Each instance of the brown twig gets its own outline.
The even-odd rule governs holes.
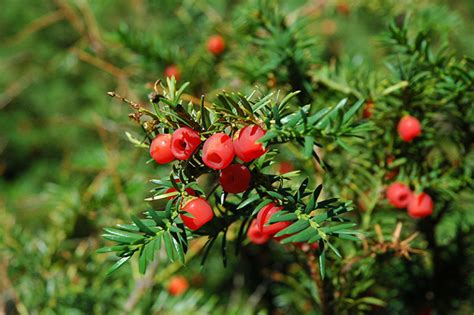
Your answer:
[[[31,71],[18,79],[8,86],[2,94],[0,94],[0,110],[6,106],[32,84],[37,78],[36,71]]]
[[[66,18],[77,32],[82,35],[84,28],[84,24],[82,20],[78,15],[65,0],[54,0],[55,4],[60,8]]]
[[[124,308],[122,314],[127,314],[131,312],[145,292],[153,286],[154,282],[154,278],[156,273],[158,269],[158,258],[157,257],[152,263],[148,268],[144,276],[136,282],[135,288],[129,296],[125,303]]]
[[[12,45],[21,41],[28,37],[28,36],[41,30],[65,18],[64,14],[61,10],[57,10],[44,15],[36,19],[31,22],[24,28],[19,32],[6,41],[6,45]]]
[[[81,1],[78,3],[78,7],[81,12],[85,22],[87,34],[86,35],[91,45],[97,53],[102,53],[104,50],[104,46],[102,38],[98,24],[90,7],[88,1]]]
[[[70,49],[72,53],[74,53],[80,60],[90,64],[112,75],[117,78],[127,77],[129,73],[102,59],[77,48],[74,47]]]
[[[377,238],[376,242],[365,239],[362,239],[364,254],[350,258],[341,270],[342,272],[346,272],[350,270],[354,264],[367,257],[374,257],[378,255],[384,254],[390,251],[394,251],[396,256],[402,256],[409,260],[411,259],[410,254],[425,254],[424,250],[411,247],[411,242],[420,234],[417,232],[413,233],[404,240],[400,241],[401,232],[403,227],[401,222],[398,222],[392,234],[392,237],[390,241],[386,240],[383,234],[381,226],[377,224],[374,227],[375,233]]]
[[[158,257],[155,257],[154,263],[148,267],[147,271],[143,277],[139,280],[138,280],[134,290],[131,293],[125,303],[124,309],[121,314],[128,314],[133,310],[140,299],[147,291],[153,287],[155,283],[159,283],[168,278],[172,274],[181,268],[183,265],[178,262],[171,264],[157,272],[158,268]],[[205,243],[204,240],[200,239],[192,243],[188,252],[187,257],[187,261],[189,261],[197,255],[202,249]],[[162,252],[163,252],[164,248],[161,248]]]

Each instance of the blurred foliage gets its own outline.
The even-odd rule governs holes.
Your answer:
[[[3,0],[0,13],[0,215],[0,307],[9,314],[26,314],[183,313],[248,314],[287,313],[291,314],[314,313],[312,305],[318,298],[315,285],[296,261],[305,264],[307,256],[270,244],[261,248],[245,247],[240,256],[230,258],[227,268],[223,267],[219,251],[212,250],[204,269],[199,269],[200,260],[195,257],[204,244],[197,242],[190,247],[185,268],[178,263],[168,264],[164,253],[159,253],[154,271],[143,276],[138,273],[138,261],[133,260],[108,278],[104,275],[114,261],[111,256],[95,254],[95,250],[104,245],[100,239],[101,228],[126,221],[131,213],[138,213],[148,195],[146,181],[167,174],[168,169],[148,164],[146,154],[130,145],[123,131],[130,130],[127,107],[109,98],[105,92],[114,90],[128,98],[145,101],[151,83],[162,77],[166,65],[177,64],[182,71],[182,82],[191,81],[189,97],[214,96],[220,90],[265,93],[277,88],[287,92],[296,88],[304,90],[302,101],[320,108],[342,96],[371,99],[398,82],[385,65],[392,46],[382,44],[381,39],[392,19],[402,22],[407,12],[410,16],[409,35],[410,39],[420,30],[428,30],[434,49],[446,40],[459,61],[464,55],[474,56],[474,2],[468,0],[444,1],[372,0],[350,1],[281,1],[278,11],[273,11],[270,1],[129,0],[125,1],[54,0],[50,1]],[[439,308],[445,313],[451,308],[460,314],[472,313],[474,281],[472,270],[474,243],[472,236],[472,191],[449,187],[455,196],[446,211],[454,213],[441,220],[433,236],[443,269],[433,269],[431,255],[414,255],[411,261],[392,256],[392,251],[359,257],[361,248],[342,242],[343,261],[329,256],[328,287],[339,287],[337,311],[342,314],[355,314],[369,311],[396,314],[407,311],[419,314],[433,305],[432,272],[446,275],[446,292],[464,292]],[[373,202],[381,193],[384,162],[377,163],[375,173],[366,172],[375,158],[382,158],[386,152],[358,156],[362,163],[346,168],[345,156],[336,145],[326,149],[334,168],[347,170],[333,177],[330,190],[354,201],[361,194],[368,194]],[[427,226],[418,226],[385,208],[371,216],[376,200],[361,222],[368,239],[372,240],[383,235],[389,240],[397,221],[405,221],[402,240],[416,229],[426,232]],[[178,272],[190,279],[191,289],[182,297],[171,297],[166,290],[169,276]],[[229,46],[224,56],[214,57],[206,52],[206,40],[213,33],[223,34]],[[430,156],[434,164],[447,154],[442,144]],[[312,162],[298,159],[293,162],[295,168],[312,170]],[[458,152],[468,170],[473,164],[472,153]],[[298,153],[289,148],[280,158],[291,162]],[[417,238],[415,247],[430,249],[430,240]],[[382,109],[389,104],[398,104],[396,97],[380,102]],[[261,30],[267,23],[280,25],[270,32]],[[355,188],[349,184],[365,177],[364,185]],[[371,244],[371,248],[384,248],[385,242]],[[373,230],[373,222],[382,225],[381,231]],[[435,95],[427,81],[429,97]],[[472,112],[462,114],[460,118],[472,117]]]

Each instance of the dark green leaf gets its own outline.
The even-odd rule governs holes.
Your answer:
[[[308,159],[311,158],[311,157],[313,153],[314,137],[310,136],[305,136],[304,139],[304,158]]]
[[[132,256],[127,256],[119,259],[113,266],[109,268],[106,274],[107,275],[109,275],[115,271],[128,261]]]
[[[238,207],[235,209],[241,209],[255,201],[260,199],[262,198],[258,195],[253,195],[253,196],[247,199],[240,203]]]
[[[275,213],[270,219],[268,223],[270,224],[278,222],[289,221],[293,221],[297,219],[297,215],[294,213],[285,213],[283,211],[279,211],[279,212]],[[284,213],[280,214],[280,212],[282,212]]]
[[[271,203],[273,201],[268,199],[267,199],[265,200],[264,200],[258,204],[254,210],[251,215],[252,216],[256,215],[263,207]]]
[[[309,221],[300,219],[286,228],[278,232],[275,236],[278,237],[285,235],[292,234],[296,233],[306,228],[311,225],[310,224]]]
[[[307,228],[303,230],[298,233],[293,235],[286,238],[281,241],[282,244],[285,244],[293,242],[305,242],[311,239],[314,235],[318,233],[313,227],[309,226]]]
[[[323,251],[319,257],[319,261],[320,273],[323,280],[325,277],[325,269],[326,271],[325,264],[325,251]]]
[[[139,256],[139,271],[142,275],[143,274],[145,273],[148,262],[147,257],[145,253],[145,245],[141,248]]]
[[[169,234],[171,233],[167,231],[163,234],[163,238],[165,247],[168,257],[171,261],[174,261],[174,247],[171,234]]]
[[[155,235],[155,232],[152,230],[141,221],[136,215],[132,214],[131,217],[132,221],[138,226],[141,231],[146,233],[150,235]]]

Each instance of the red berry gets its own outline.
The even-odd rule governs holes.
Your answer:
[[[161,164],[165,164],[173,161],[175,158],[171,151],[171,134],[160,134],[154,138],[150,146],[150,155],[157,163]]]
[[[196,192],[191,188],[186,188],[185,191],[186,191],[188,195],[192,196],[196,196]],[[165,193],[169,193],[177,191],[174,187],[170,187],[172,188],[167,189]],[[172,199],[176,196],[172,196],[167,198],[170,200]],[[180,183],[180,180],[178,179],[176,179],[176,183]]]
[[[216,170],[220,170],[225,168],[230,165],[235,155],[234,149],[231,138],[227,135],[223,133],[216,133],[206,140],[203,147],[203,153],[202,157],[204,164],[211,168]]]
[[[301,250],[305,252],[307,252],[311,250],[317,250],[319,247],[319,243],[317,242],[311,244],[302,242],[297,242],[299,243],[294,243],[294,247],[295,246]]]
[[[239,164],[233,164],[222,170],[220,176],[219,180],[223,190],[229,193],[238,193],[246,191],[248,188],[250,183],[251,175],[247,167],[243,165]]]
[[[186,160],[190,158],[200,144],[201,143],[200,134],[196,131],[188,127],[183,127],[178,129],[173,133],[171,143],[171,150],[173,154],[177,159],[182,160]]]
[[[249,162],[263,155],[266,151],[261,143],[257,143],[258,140],[266,134],[266,131],[260,127],[256,125],[251,125],[240,129],[238,133],[234,139],[234,145],[235,153],[238,157],[240,159],[245,162]]]
[[[403,184],[398,182],[396,182],[391,184],[388,188],[386,192],[386,196],[390,204],[397,208],[403,208],[407,206],[412,196],[412,192],[411,192],[410,188]]]
[[[408,212],[409,215],[414,218],[423,218],[429,216],[433,213],[433,202],[431,197],[426,193],[422,192],[422,193],[413,196],[410,201],[407,208]]]
[[[177,82],[181,77],[181,72],[178,66],[174,65],[171,65],[166,67],[164,72],[165,76],[170,78],[174,76]]]
[[[200,197],[196,197],[187,202],[182,208],[182,211],[186,212],[192,215],[192,217],[188,216],[185,214],[181,214],[180,216],[183,221],[185,226],[194,231],[198,229],[202,226],[208,222],[213,218],[214,214],[210,205],[206,200]]]
[[[372,117],[374,109],[374,103],[371,101],[367,101],[364,107],[363,112],[363,116],[364,118],[368,118]]]
[[[390,180],[394,178],[398,173],[398,171],[397,169],[393,169],[391,170],[387,170],[387,172],[385,176],[385,179]],[[395,159],[396,158],[392,155],[389,155],[386,160],[387,167],[388,166],[390,166],[393,162]]]
[[[266,226],[267,223],[274,214],[282,209],[284,207],[277,207],[275,203],[270,203],[261,209],[257,216],[257,225],[261,232],[267,235],[272,236],[287,227],[291,224],[291,222],[285,221],[281,222],[277,222]]]
[[[186,292],[189,286],[188,282],[186,278],[182,276],[173,276],[170,280],[169,284],[168,285],[168,291],[170,295],[177,296],[181,295]]]
[[[284,174],[290,172],[294,170],[294,167],[292,163],[287,161],[283,161],[279,163],[279,165],[278,169],[280,174]]]
[[[421,125],[418,119],[412,116],[408,115],[409,116],[404,116],[399,122],[397,130],[398,130],[399,135],[403,141],[408,142],[412,141],[415,138],[421,134]]]
[[[254,219],[251,224],[248,230],[247,235],[249,239],[252,243],[260,245],[265,243],[269,241],[270,237],[269,235],[263,234],[260,230],[257,225],[257,221]]]
[[[214,55],[220,55],[225,49],[225,42],[222,36],[218,35],[214,35],[210,37],[207,43],[207,47],[209,52],[210,52]]]
[[[297,242],[291,244],[301,250],[306,252],[312,249],[315,250],[319,247],[319,243],[317,242],[311,244],[306,242]],[[295,234],[287,234],[289,235],[285,235],[278,237],[273,237],[273,239],[279,242]]]
[[[348,4],[344,2],[343,2],[336,5],[336,9],[340,14],[347,15],[350,13],[350,9]]]
[[[181,210],[187,212],[194,217],[187,216],[186,214],[181,214],[181,219],[187,227],[191,230],[195,231],[208,222],[211,221],[214,216],[214,212],[209,204],[205,199],[200,197],[196,197],[187,202]]]

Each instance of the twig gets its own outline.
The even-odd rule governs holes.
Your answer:
[[[88,2],[89,1],[81,1],[78,3],[78,7],[81,12],[85,22],[87,34],[85,35],[88,37],[89,41],[96,52],[100,53],[104,51],[104,47],[102,37],[96,20]]]
[[[57,10],[44,15],[36,19],[31,22],[24,28],[18,33],[6,41],[6,45],[12,45],[16,43],[21,41],[26,38],[30,35],[39,31],[45,28],[50,25],[55,23],[65,18],[64,14],[61,10]]]
[[[125,71],[106,61],[102,59],[92,55],[82,50],[78,49],[74,47],[75,48],[71,48],[71,52],[77,55],[80,60],[88,63],[112,75],[117,78],[127,77],[128,75]]]
[[[125,103],[127,103],[132,108],[137,110],[141,108],[142,106],[139,104],[124,97],[115,92],[111,91],[112,92],[107,92],[107,93],[109,96],[114,98],[118,98]]]
[[[37,78],[36,71],[32,71],[22,76],[16,80],[5,89],[4,93],[0,94],[0,109],[4,108],[33,83]]]
[[[154,278],[156,273],[158,269],[158,261],[160,260],[156,256],[155,259],[151,265],[148,268],[145,274],[141,279],[136,282],[135,288],[129,296],[126,302],[125,301],[124,309],[121,314],[127,314],[131,312],[139,301],[140,299],[147,290],[153,286],[154,282]]]
[[[80,17],[77,14],[65,0],[54,0],[55,4],[60,8],[64,15],[69,21],[70,23],[79,34],[82,34],[84,29],[84,24]]]

